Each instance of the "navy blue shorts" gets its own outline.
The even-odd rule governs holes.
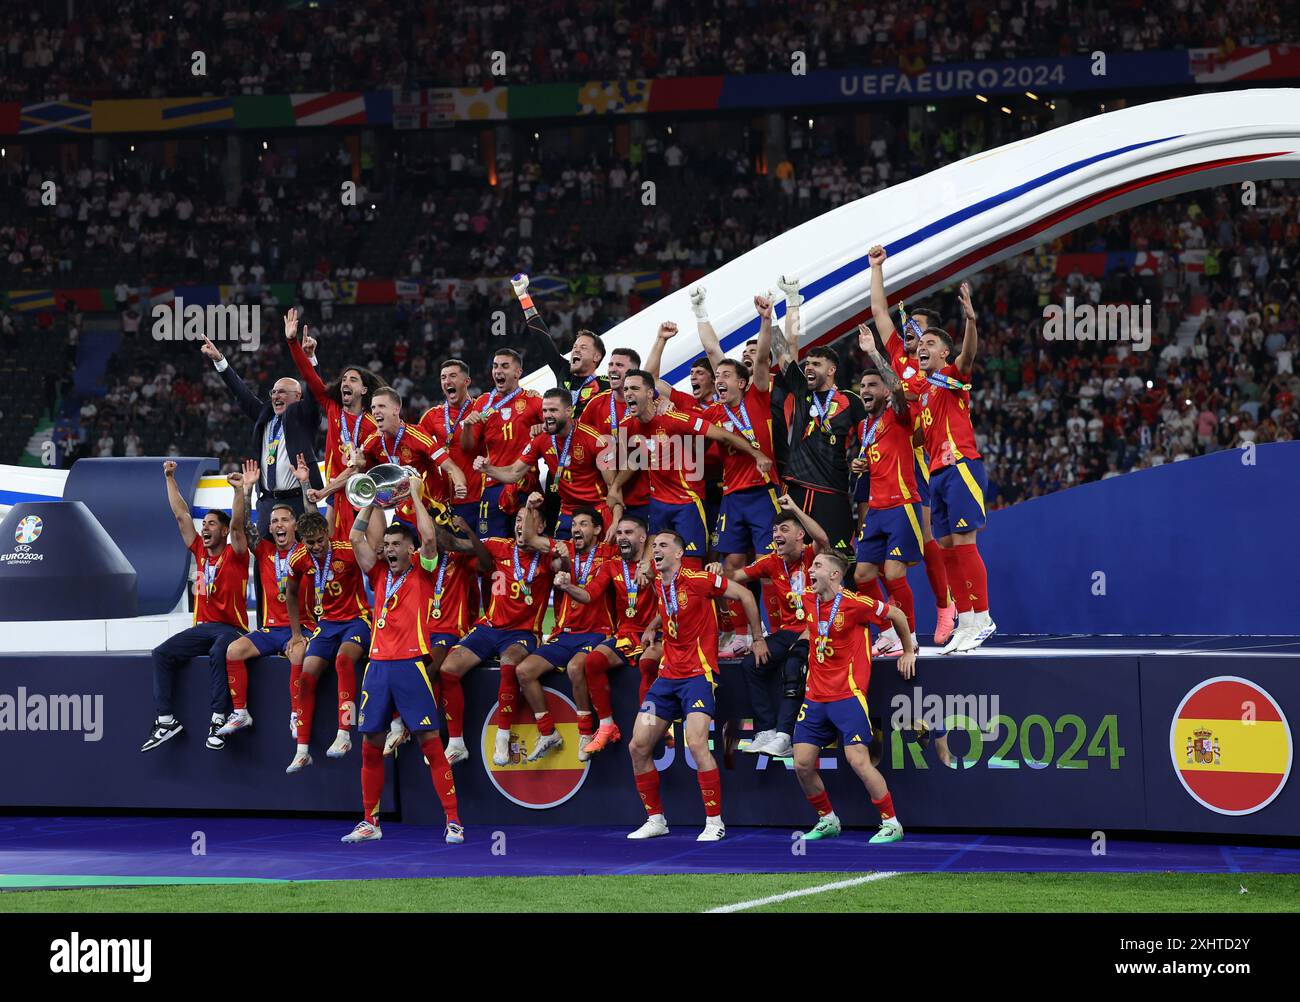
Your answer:
[[[853,696],[836,701],[828,702],[805,700],[800,709],[796,722],[793,738],[793,744],[810,744],[823,748],[838,740],[845,746],[856,744],[870,745],[872,733],[865,700]]]
[[[928,458],[924,459],[914,459],[914,473],[921,505],[928,508],[931,504],[931,492],[929,478]],[[924,450],[921,454],[924,458]]]
[[[309,641],[305,657],[319,657],[330,663],[335,659],[341,646],[348,642],[356,643],[362,650],[363,654],[369,649],[371,638],[371,626],[365,619],[359,617],[346,622],[321,620]]]
[[[589,652],[606,641],[603,633],[590,632],[588,633],[562,633],[551,641],[536,648],[532,653],[543,658],[557,669],[564,670],[570,661],[579,654]]]
[[[503,630],[481,624],[473,627],[465,637],[459,640],[457,645],[471,650],[482,662],[503,655],[511,646],[518,644],[522,646],[530,653],[538,647],[538,637],[534,632],[523,630]]]
[[[963,533],[983,529],[986,524],[985,497],[987,490],[987,477],[982,460],[962,459],[933,473],[931,483],[932,531],[936,539],[955,533]]]
[[[660,675],[652,684],[640,709],[668,722],[686,718],[689,713],[704,713],[711,718],[715,716],[714,686],[707,677],[702,675],[684,679],[667,678]]]
[[[418,660],[371,660],[363,677],[357,729],[362,733],[375,733],[389,729],[394,709],[412,731],[435,730],[441,726],[441,720],[431,681],[424,664]]]
[[[773,520],[780,511],[776,490],[769,486],[756,486],[724,495],[716,523],[715,549],[722,554],[754,552],[757,557],[771,550]]]
[[[500,500],[501,494],[506,485],[496,484],[485,488],[481,500],[476,506],[476,517],[470,520],[471,526],[475,526],[479,538],[498,537],[513,539],[515,515],[502,510]]]
[[[636,668],[644,650],[641,645],[640,635],[625,633],[615,636],[607,636],[601,639],[595,646],[602,646],[608,648],[616,654],[622,663],[630,667]]]
[[[636,517],[640,518],[648,523],[650,522],[650,508],[649,504],[634,506],[625,506],[624,517]]]
[[[480,511],[480,502],[476,501],[453,504],[451,507],[454,515],[462,517],[477,533]]]
[[[445,647],[450,648],[455,646],[461,642],[461,638],[458,634],[450,633],[435,632],[430,634],[429,639],[430,650],[437,647]]]
[[[246,636],[250,639],[257,650],[258,656],[263,657],[275,655],[283,653],[292,635],[291,627],[263,627],[257,630],[249,632]]]
[[[708,552],[708,537],[705,527],[703,507],[701,502],[682,504],[668,504],[652,499],[648,505],[650,534],[654,534],[663,531],[674,531],[682,537],[686,545],[685,556],[703,559]]]
[[[921,561],[924,548],[920,506],[918,502],[885,509],[869,509],[856,545],[856,562],[882,566],[887,559],[912,564]]]

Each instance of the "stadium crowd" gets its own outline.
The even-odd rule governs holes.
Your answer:
[[[554,0],[540,4],[509,0],[449,6],[415,0],[346,4],[319,3],[288,10],[240,2],[209,6],[193,0],[168,8],[143,0],[81,0],[73,4],[37,6],[12,17],[0,55],[0,80],[7,95],[28,102],[74,98],[284,93],[559,81],[788,71],[793,50],[807,52],[809,68],[896,67],[912,71],[933,63],[1083,54],[1099,49],[1124,51],[1209,47],[1223,50],[1287,41],[1280,0],[1176,0],[1162,12],[1133,3],[1098,6],[1055,0],[908,3],[886,0],[860,5],[823,0],[715,0],[683,6],[662,0],[635,8],[577,0]],[[506,55],[505,77],[492,77],[493,52]],[[191,53],[205,52],[207,75],[194,75]]]

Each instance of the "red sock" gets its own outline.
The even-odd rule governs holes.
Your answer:
[[[299,744],[308,744],[313,723],[318,677],[309,674],[304,671],[301,675],[299,681],[299,694],[298,698],[299,724],[297,740]]]
[[[446,721],[449,739],[462,737],[465,703],[461,680],[457,677],[439,673],[444,717]]]
[[[947,569],[943,554],[943,549],[938,542],[932,539],[924,546],[924,567],[931,588],[934,594],[937,608],[947,608],[951,602]]]
[[[539,733],[540,735],[548,736],[554,733],[555,727],[554,721],[548,711],[544,711],[541,713],[535,714],[535,718]]]
[[[872,803],[876,806],[880,813],[882,821],[895,817],[895,813],[891,795],[887,792],[880,800],[873,799]]]
[[[227,658],[227,666],[228,680],[232,701],[233,709],[237,711],[246,709],[248,681],[247,666],[245,660]]]
[[[362,760],[361,777],[364,817],[372,824],[376,824],[385,776],[383,749],[363,740],[362,745]]]
[[[909,629],[914,635],[916,628],[914,610],[914,596],[905,574],[896,579],[885,581],[890,600],[890,604],[895,605],[903,611],[907,619]]]
[[[353,659],[340,653],[335,660],[338,690],[338,725],[340,730],[350,730],[355,722],[355,705],[353,701],[356,690],[356,667]]]
[[[519,690],[515,665],[502,663],[500,668],[499,692],[498,697],[499,707],[497,717],[497,725],[499,729],[508,730],[515,719],[515,711]]]
[[[697,771],[697,777],[704,805],[706,816],[713,817],[720,816],[722,800],[719,769],[715,768],[708,771]]]
[[[595,734],[596,730],[595,720],[591,712],[578,711],[578,720],[579,734],[585,736],[590,736]]]
[[[648,816],[663,813],[660,791],[660,782],[657,769],[652,768],[649,772],[635,776],[636,785],[642,801]]]
[[[638,661],[638,666],[641,676],[638,699],[639,705],[644,703],[649,689],[657,677],[658,669],[658,661],[651,659],[643,658]]]
[[[299,693],[300,689],[300,680],[302,673],[302,664],[291,664],[290,684],[291,706],[291,710],[298,713],[301,721]]]
[[[819,818],[834,812],[827,792],[823,789],[822,793],[815,795],[808,795],[806,799],[817,812]]]
[[[985,612],[989,609],[987,578],[987,570],[975,543],[956,545],[953,549],[958,555],[969,590],[969,598],[973,611]]]
[[[960,558],[956,547],[942,548],[943,557],[947,572],[949,587],[955,604],[959,613],[972,611],[973,607],[970,598],[970,589],[965,582],[965,575],[960,563]]]
[[[434,787],[449,822],[459,823],[458,806],[455,787],[451,767],[446,758],[442,742],[437,732],[430,732],[421,743],[421,751],[428,761]]]
[[[599,718],[604,719],[613,716],[610,685],[608,678],[609,662],[603,654],[593,650],[586,655],[584,666],[589,696],[593,710]]]
[[[874,580],[882,601],[889,603],[890,599],[890,594],[885,581],[879,574]]]

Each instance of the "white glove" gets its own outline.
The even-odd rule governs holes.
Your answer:
[[[690,299],[692,310],[697,319],[702,322],[707,321],[708,317],[707,308],[705,304],[706,290],[704,286],[697,286],[690,291]]]
[[[521,298],[526,295],[529,283],[529,276],[525,274],[521,273],[513,276],[511,280],[512,286],[517,297]]]
[[[784,275],[779,277],[777,284],[780,289],[785,293],[787,309],[800,306],[805,299],[799,293],[799,280],[797,277],[793,278],[788,278]]]

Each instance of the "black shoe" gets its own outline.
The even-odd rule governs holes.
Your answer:
[[[140,748],[142,752],[150,751],[179,734],[183,730],[183,726],[178,720],[174,720],[170,723],[164,723],[156,717],[149,737]]]
[[[206,741],[206,747],[210,750],[220,750],[224,748],[226,742],[224,737],[218,734],[219,730],[224,726],[224,721],[214,721],[210,723],[208,735]]]

